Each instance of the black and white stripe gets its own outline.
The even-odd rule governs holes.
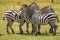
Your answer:
[[[4,16],[6,20],[14,20],[14,21],[19,19],[18,16],[19,15],[17,11],[15,10],[10,10],[6,11],[6,12]]]
[[[54,31],[53,33],[55,36],[56,32],[57,26],[55,23],[56,21],[54,20],[58,20],[58,18],[53,9],[51,9],[53,8],[48,6],[46,7],[41,10],[39,10],[36,12],[30,8],[26,5],[22,5],[21,9],[23,14],[24,14],[24,19],[27,21],[25,22],[29,21],[28,19],[31,19],[30,20],[33,26],[33,31],[36,32],[37,32],[37,27],[36,29],[37,26],[35,25],[38,25],[38,33],[40,30],[40,25],[49,24],[51,27],[51,31]],[[28,18],[27,20],[27,18],[28,16]],[[21,29],[22,31],[22,28]],[[54,27],[54,30],[53,29]],[[27,16],[26,16],[26,15],[27,15]]]
[[[20,23],[20,25],[24,25],[22,23],[26,23],[24,21],[26,21],[23,19],[23,14],[21,13],[21,11],[18,12],[16,10],[9,10],[5,14],[4,16],[3,19],[6,19],[8,23],[7,24],[9,24],[11,27],[12,25],[10,25],[11,24],[15,21],[17,21],[17,22],[21,21],[22,23]],[[40,8],[38,6],[37,3],[32,3],[31,5],[29,5],[29,7],[36,10]],[[29,23],[27,23],[27,30],[26,30],[28,32],[28,25]],[[10,24],[9,22],[11,22]],[[31,5],[33,5],[31,6]],[[20,20],[20,19],[22,19]],[[12,21],[13,20],[13,22]],[[21,14],[21,15],[20,14]],[[22,21],[23,21],[23,22]]]
[[[46,24],[50,21],[54,21],[57,20],[57,16],[53,13],[47,13],[49,14],[42,15],[40,16],[40,20],[41,24]]]
[[[52,12],[51,13],[43,14],[40,12],[38,12],[34,14],[33,15],[31,18],[32,21],[34,22],[34,21],[39,24],[43,24],[41,25],[46,24],[49,23],[47,22],[58,20],[58,18],[56,14]]]
[[[5,16],[4,14],[3,20],[6,19],[7,21],[6,28],[7,26],[7,33],[9,33],[8,29],[9,30],[8,28],[9,26],[14,34],[14,31],[12,27],[12,26],[15,21],[20,23],[20,19],[21,19],[19,15],[20,15],[21,11],[17,12],[16,10],[8,10],[7,12],[6,10]]]
[[[51,29],[52,27],[51,31],[53,31],[54,29],[53,35],[57,34],[56,33],[57,25],[55,23],[58,19],[57,15],[55,13],[51,12],[52,13],[44,14],[44,15],[40,13],[35,13],[31,18],[32,23],[34,26],[33,25],[35,33],[37,30],[36,25],[40,25],[38,27],[38,32],[36,33],[40,33],[40,26],[42,25],[46,25],[47,24],[51,25]]]

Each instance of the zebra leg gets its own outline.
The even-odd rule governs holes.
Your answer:
[[[14,34],[14,31],[12,27],[13,22],[9,21],[7,23],[7,33],[9,33],[8,29],[9,30],[8,28],[9,26]]]
[[[52,27],[54,28],[53,35],[56,35],[56,31],[58,26],[56,24]]]
[[[7,30],[6,29],[7,33],[9,33],[9,28],[8,30],[9,24],[9,23],[8,21],[6,26]]]
[[[51,33],[53,33],[53,27],[51,27],[49,31]]]
[[[28,28],[29,30],[29,23],[26,23],[27,26],[26,31],[28,33],[29,33]]]
[[[58,26],[54,23],[56,22],[50,22],[51,26],[52,24],[53,31],[53,35],[56,35],[56,31]]]
[[[36,36],[37,36],[38,32],[37,34],[37,24],[35,22],[31,24],[33,24],[33,31]]]
[[[14,30],[13,30],[12,26],[14,22],[15,21],[8,22],[11,23],[9,25],[11,26],[9,26],[13,34],[14,34]]]
[[[32,23],[32,30],[31,34],[32,34],[36,31],[34,31],[34,26],[33,28],[34,25]]]
[[[38,32],[36,33],[41,34],[40,31],[40,25],[38,23]]]
[[[21,21],[19,26],[20,34],[24,34],[23,33],[22,27],[25,22],[23,21]]]
[[[53,33],[53,28],[51,24],[49,22],[50,27],[51,27],[49,31],[51,33]]]
[[[34,22],[34,24],[32,24],[32,32],[30,33],[35,33],[36,37],[38,34],[42,34],[40,32],[40,25],[38,23],[38,29],[37,31],[37,26]]]
[[[34,24],[32,24],[32,29],[31,34],[35,33]]]

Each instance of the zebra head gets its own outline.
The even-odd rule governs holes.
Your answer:
[[[40,9],[36,2],[34,2],[30,4],[29,7],[34,10],[40,10]]]

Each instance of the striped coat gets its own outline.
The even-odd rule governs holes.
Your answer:
[[[41,13],[37,13],[33,15],[31,20],[39,24],[43,24],[41,25],[45,24],[49,23],[48,22],[57,20],[57,16],[53,13],[43,14],[45,15],[39,14]]]
[[[45,11],[40,10],[34,14],[33,15],[30,19],[33,25],[34,25],[33,28],[34,26],[34,31],[38,32],[37,33],[35,34],[40,34],[40,26],[43,25],[49,24],[51,28],[50,27],[51,33],[53,32],[53,35],[57,35],[56,34],[57,25],[55,24],[56,20],[58,22],[59,21],[57,16],[54,11],[52,11],[51,7],[50,9],[46,8],[48,9],[46,13],[46,10],[44,8]],[[38,25],[38,31],[37,30],[36,25]],[[54,32],[52,31],[54,30]]]
[[[11,20],[16,21],[20,20],[19,15],[20,15],[20,11],[19,13],[15,10],[10,10],[6,11],[6,12],[4,16],[4,18],[8,21],[9,20],[10,21]]]

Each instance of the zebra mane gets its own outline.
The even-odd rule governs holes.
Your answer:
[[[30,4],[29,7],[33,4],[37,4],[36,5],[38,4],[34,2]]]
[[[51,6],[47,6],[41,9],[42,13],[42,14],[53,13],[51,12],[55,13],[55,12]]]
[[[39,10],[40,9],[37,3],[35,2],[34,2],[30,4],[29,7],[34,10]]]
[[[28,6],[29,5],[24,4],[22,6],[29,10],[35,11]]]
[[[41,9],[41,11],[48,8],[49,8],[50,10],[51,6],[45,6],[45,7]]]

